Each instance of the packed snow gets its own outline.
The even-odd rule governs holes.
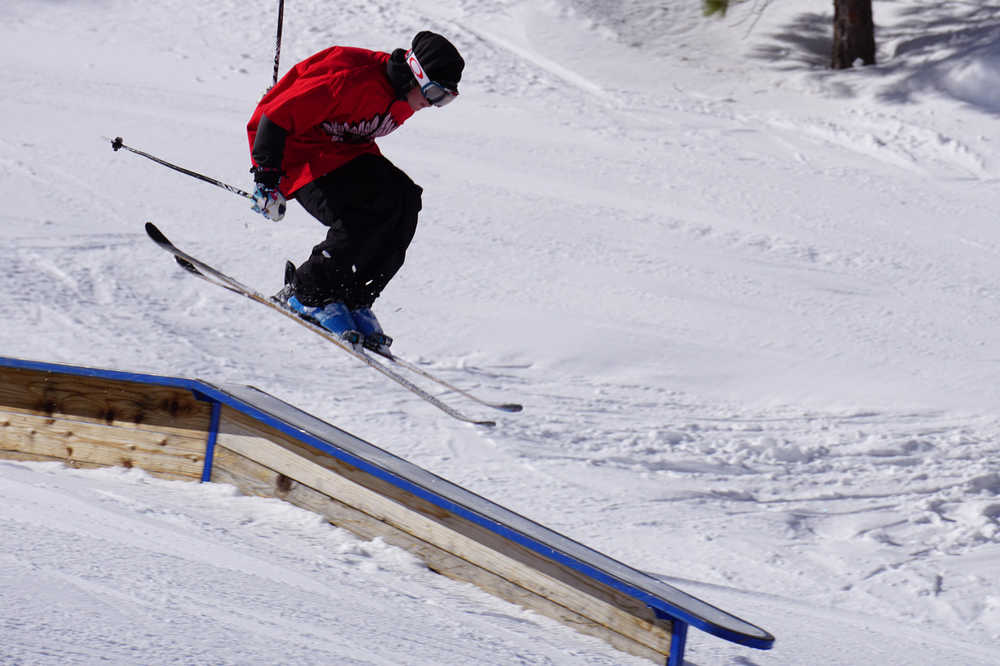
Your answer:
[[[289,321],[186,275],[144,236],[150,219],[179,245],[268,294],[280,287],[284,260],[302,261],[325,230],[295,204],[281,223],[267,222],[238,197],[109,146],[110,137],[234,185],[249,188],[245,124],[272,75],[277,2],[82,0],[73,3],[8,0],[0,6],[4,133],[0,140],[0,354],[18,358],[253,385],[490,499],[775,633],[774,650],[756,651],[692,630],[687,664],[996,664],[1000,662],[1000,249],[997,124],[1000,104],[1000,2],[875,1],[879,66],[836,72],[828,70],[832,6],[807,0],[742,2],[722,20],[703,18],[697,0],[555,0],[290,2],[286,5],[281,70],[333,43],[391,51],[425,27],[452,37],[468,62],[458,103],[421,112],[379,145],[425,189],[424,211],[406,264],[375,307],[398,352],[485,396],[526,404],[491,431],[457,423]],[[71,470],[54,463],[0,462],[0,664],[181,663],[646,664],[470,586],[436,576],[403,550],[362,540],[277,500],[243,497],[228,486],[161,481],[136,470]]]

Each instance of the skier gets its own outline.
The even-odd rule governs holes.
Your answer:
[[[255,185],[253,210],[276,222],[283,218],[287,199],[296,199],[303,208],[329,229],[325,240],[314,247],[308,260],[298,267],[277,297],[301,315],[311,319],[332,332],[386,354],[391,343],[371,309],[374,302],[405,261],[405,253],[415,231],[423,189],[382,155],[374,140],[393,131],[418,110],[432,106],[442,107],[455,99],[465,60],[445,37],[426,30],[415,34],[409,50],[395,49],[392,54],[336,45],[312,56],[294,66],[261,100],[247,125]]]

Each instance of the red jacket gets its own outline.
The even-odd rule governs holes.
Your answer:
[[[252,151],[260,116],[265,113],[269,120],[287,131],[282,167],[284,174],[279,189],[287,198],[304,185],[336,169],[361,154],[380,152],[374,140],[396,129],[414,113],[407,101],[398,99],[386,73],[389,54],[356,48],[335,46],[320,52],[297,64],[261,100],[247,126],[249,142]]]

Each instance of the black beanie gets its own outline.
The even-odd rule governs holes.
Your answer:
[[[411,47],[429,79],[455,90],[460,80],[465,63],[455,46],[444,37],[438,34],[428,31],[421,31],[414,36]]]

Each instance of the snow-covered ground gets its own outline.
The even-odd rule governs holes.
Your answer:
[[[690,664],[1000,664],[1000,230],[999,226],[1000,2],[876,2],[880,66],[841,72],[827,70],[831,7],[806,0],[742,4],[721,21],[703,19],[696,0],[630,0],[289,2],[286,10],[281,69],[333,42],[390,50],[424,27],[452,36],[468,62],[459,103],[422,112],[381,143],[384,152],[425,188],[424,213],[407,262],[376,307],[399,352],[472,389],[527,405],[489,432],[457,424],[284,319],[185,275],[144,236],[142,222],[153,219],[176,243],[267,292],[278,288],[285,258],[301,261],[324,230],[297,206],[277,225],[252,214],[243,199],[108,146],[108,136],[244,188],[248,186],[245,122],[271,78],[276,2],[85,0],[70,3],[9,0],[0,5],[0,117],[0,355],[254,385],[533,519],[766,628],[778,637],[773,651],[759,652],[692,631],[686,656]],[[0,463],[0,663],[641,663],[570,630],[435,575],[398,549],[357,540],[290,506],[236,495],[228,487],[161,482],[134,470],[72,471],[50,464]]]

